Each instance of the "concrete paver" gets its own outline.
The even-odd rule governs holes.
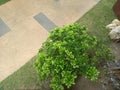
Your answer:
[[[45,14],[41,13],[40,13],[35,16],[34,17],[35,20],[47,30],[50,32],[50,30],[51,30],[57,27],[58,26],[54,24]]]
[[[9,27],[5,24],[1,18],[0,19],[0,37],[4,35],[6,33],[10,31]]]
[[[85,0],[87,1],[81,0],[37,0],[11,0],[11,1],[1,6],[0,7],[0,17],[7,25],[10,29],[11,31],[4,35],[5,36],[0,37],[0,81],[4,80],[5,78],[14,72],[18,69],[28,61],[34,56],[37,54],[38,50],[42,44],[46,39],[47,38],[49,33],[33,18],[34,16],[41,12],[43,13],[58,26],[60,26],[74,22],[78,19],[91,8],[98,2],[95,0]]]

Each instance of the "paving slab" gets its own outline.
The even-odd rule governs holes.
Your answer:
[[[5,21],[4,22],[10,29],[11,31],[5,34],[1,37],[0,38],[0,81],[4,80],[6,78],[10,75],[17,70],[27,62],[34,56],[37,54],[38,50],[41,46],[42,44],[47,38],[49,34],[49,33],[46,29],[48,28],[43,27],[40,20],[40,24],[34,19],[34,15],[35,16],[40,13],[40,12],[44,14],[43,16],[44,18],[48,18],[50,19],[46,21],[52,21],[55,25],[60,26],[66,25],[76,21],[97,3],[97,1],[95,0],[28,0],[12,0],[7,3],[1,6],[0,7],[0,18]]]
[[[57,27],[57,25],[56,25],[45,15],[42,13],[40,13],[35,16],[34,17],[37,22],[38,20],[38,23],[42,25],[46,30],[50,32],[50,30],[51,30]]]
[[[5,24],[3,20],[0,18],[0,37],[4,35],[5,34],[10,31],[9,27]]]

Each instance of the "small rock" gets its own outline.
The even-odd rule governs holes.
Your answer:
[[[112,24],[116,24],[116,26],[120,26],[120,21],[118,19],[114,19],[112,22]]]
[[[120,60],[115,60],[115,64],[120,67]]]
[[[106,26],[106,30],[107,29],[111,30],[116,28],[118,26],[115,24],[110,24]]]
[[[106,27],[106,29],[112,30],[119,26],[120,26],[120,21],[118,19],[114,19],[110,25],[109,23]]]
[[[111,38],[109,39],[116,40],[120,40],[120,26],[116,27],[115,29],[111,30],[108,36]]]

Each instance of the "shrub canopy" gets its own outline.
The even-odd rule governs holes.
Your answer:
[[[63,85],[67,86],[67,88],[71,87],[74,83],[75,85],[75,80],[79,75],[83,75],[88,78],[94,81],[95,80],[97,79],[99,74],[99,70],[96,67],[96,65],[103,61],[109,59],[110,61],[111,57],[111,54],[109,49],[105,47],[104,46],[104,45],[97,40],[95,36],[90,36],[86,31],[87,28],[85,26],[81,26],[77,23],[73,23],[73,24],[68,25],[61,28],[56,28],[53,30],[51,32],[48,38],[45,43],[44,42],[38,53],[37,59],[35,63],[35,67],[38,73],[40,80],[48,80],[46,79],[50,78],[50,87],[51,87],[55,90],[62,90],[64,89]]]

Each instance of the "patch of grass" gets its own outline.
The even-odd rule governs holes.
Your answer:
[[[0,0],[0,5],[1,5],[11,0]]]
[[[113,6],[116,1],[117,0],[101,0],[94,8],[89,11],[81,18],[76,22],[80,23],[82,25],[87,25],[88,29],[88,32],[93,35],[94,35],[100,40],[102,40],[106,45],[110,40],[108,38],[108,34],[109,30],[108,30],[104,27],[109,24],[113,19],[117,18],[114,13],[112,9]]]
[[[0,83],[0,90],[19,90],[17,89],[21,90],[25,89],[23,90],[29,89],[27,90],[34,89],[32,90],[36,89],[40,89],[40,82],[38,81],[38,77],[35,70],[33,66],[34,60],[35,62],[35,57],[31,59],[33,60],[31,60],[22,67],[17,71],[11,75],[6,79]]]
[[[115,0],[101,0],[98,4],[89,11],[81,18],[76,22],[80,23],[82,25],[87,25],[88,27],[88,32],[93,35],[96,35],[98,38],[99,39],[105,42],[105,44],[107,44],[109,40],[107,36],[109,31],[105,29],[105,26],[111,22],[114,18],[116,18],[113,12],[112,7],[115,2]],[[21,68],[17,71],[11,75],[3,81],[0,84],[0,90],[12,90],[25,89],[29,89],[27,90],[31,89],[35,90],[36,89],[40,90],[46,90],[42,88],[42,89],[40,88],[40,84],[41,85],[39,81],[38,82],[38,77],[34,68],[33,65],[35,58],[34,58],[31,60]]]

